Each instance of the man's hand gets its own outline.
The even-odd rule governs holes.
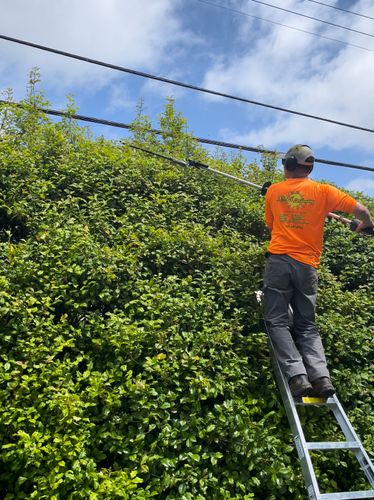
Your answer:
[[[359,203],[357,203],[355,207],[353,212],[354,216],[358,218],[360,222],[356,228],[355,230],[356,232],[360,232],[364,229],[369,228],[374,228],[374,225],[369,211],[366,207]]]
[[[374,223],[368,224],[362,221],[360,221],[360,222],[355,230],[355,232],[360,232],[365,229],[368,228],[374,228]]]

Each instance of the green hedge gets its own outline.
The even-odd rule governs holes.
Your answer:
[[[263,220],[263,201],[256,192],[200,171],[186,170],[103,139],[93,139],[69,120],[53,124],[28,105],[23,111],[3,106],[6,119],[0,142],[0,362],[0,496],[6,500],[27,498],[48,499],[166,498],[171,499],[304,499],[305,493],[300,467],[273,376],[254,292],[260,288],[267,234]],[[326,252],[320,274],[318,319],[333,377],[345,407],[369,451],[373,451],[372,383],[373,245],[369,239],[352,235],[332,221],[327,228]],[[324,490],[362,488],[353,460],[346,456],[321,458],[317,465]],[[180,156],[191,139],[181,132],[183,120],[169,101],[161,121],[165,133],[164,142],[148,139],[148,146]],[[267,157],[264,169],[257,165],[245,165],[240,158],[213,158],[194,145],[192,155],[261,184],[269,173],[277,178]],[[337,431],[317,412],[303,416],[308,434],[330,436]],[[139,141],[147,135],[140,128],[133,137]],[[331,478],[334,467],[339,472]]]

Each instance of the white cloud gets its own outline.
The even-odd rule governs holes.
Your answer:
[[[374,195],[374,181],[373,179],[369,179],[365,177],[358,177],[347,184],[346,188],[353,191],[357,191],[362,192],[369,196],[373,197]]]
[[[134,67],[140,70],[157,68],[163,58],[170,57],[171,47],[185,40],[183,31],[174,10],[179,4],[179,0],[159,0],[155,1],[143,0],[61,0],[54,2],[47,0],[2,0],[0,24],[0,32],[6,35],[115,64]],[[24,87],[25,76],[34,65],[40,67],[42,76],[57,87],[86,87],[87,92],[92,92],[119,76],[116,72],[35,49],[0,40],[0,87],[8,86],[18,77]]]
[[[117,110],[129,110],[134,111],[134,103],[129,95],[127,90],[125,86],[120,84],[121,83],[117,83],[110,86],[110,95],[108,107],[108,111]]]
[[[260,38],[249,43],[247,48],[233,59],[225,60],[219,55],[214,65],[206,71],[203,86],[242,96],[252,100],[373,129],[374,102],[373,98],[374,64],[374,53],[330,42],[278,26],[269,25],[262,33]],[[333,149],[354,147],[372,151],[372,134],[276,111],[266,113],[259,108],[248,105],[248,116],[260,117],[259,121],[251,120],[249,134],[239,134],[233,130],[224,134],[227,140],[275,147],[282,143],[308,142],[317,147],[328,146]],[[273,10],[261,5],[256,15],[315,32],[374,49],[368,38],[319,24],[309,19],[293,16],[288,13],[277,12],[275,19]],[[340,14],[335,10],[308,4],[312,9],[309,15],[370,33],[371,27],[360,17]],[[362,0],[355,4],[355,11],[374,15],[374,3],[369,0]],[[282,7],[297,11],[307,12],[305,3],[302,10],[298,1],[290,0],[282,2]],[[244,2],[242,10],[248,11],[248,3]],[[249,30],[253,30],[253,21],[249,20]],[[247,22],[243,16],[243,26]],[[241,37],[246,29],[242,29]]]

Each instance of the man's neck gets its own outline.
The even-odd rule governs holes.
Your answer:
[[[288,179],[307,179],[309,178],[308,175],[298,173],[294,172],[285,171],[285,178]]]

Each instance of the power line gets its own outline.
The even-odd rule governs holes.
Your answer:
[[[373,34],[366,33],[355,29],[340,25],[324,20],[307,15],[300,13],[287,9],[277,6],[258,0],[248,0],[250,1],[270,7],[276,9],[286,12],[290,13],[306,18],[326,24],[353,32],[374,38]]]
[[[354,44],[330,37],[316,33],[282,23],[267,19],[257,16],[235,9],[219,4],[217,4],[208,0],[195,0],[201,3],[209,5],[238,14],[256,19],[262,21],[297,31],[304,33],[324,39],[342,44],[346,46],[349,46],[374,53],[374,49],[372,49],[355,44]]]
[[[234,144],[221,141],[212,140],[201,138],[195,138],[198,142],[207,144],[216,145],[221,147],[225,147],[233,149],[243,150],[260,153],[279,154],[283,155],[285,153],[259,148],[249,147],[247,146]],[[327,165],[343,167],[374,172],[374,168],[363,166],[342,162],[336,162],[331,160],[327,160],[315,158],[315,163],[318,163]]]
[[[105,125],[130,130],[137,129],[132,125],[100,118],[83,115],[40,107],[36,107],[37,110],[49,115],[56,116],[65,117],[82,121]],[[257,153],[265,153],[279,155],[283,155],[284,153],[273,150],[230,143],[211,139],[196,137],[192,137],[192,139],[203,144],[215,145],[221,147],[240,150]],[[315,161],[316,163],[362,170],[374,172],[374,168],[359,165],[316,158]],[[26,107],[21,103],[0,100],[0,104],[9,105],[21,108]],[[164,133],[163,131],[155,129],[144,129],[144,131],[159,135]],[[173,134],[167,134],[171,136]]]
[[[93,59],[52,48],[18,39],[0,34],[0,38],[12,42],[28,46],[67,57],[79,60],[130,74],[159,81],[173,85],[229,99],[259,106],[313,119],[363,131],[374,133],[374,129],[367,128],[318,116],[296,111],[290,109],[264,103],[225,93],[169,79],[161,77],[116,65]]]
[[[355,12],[345,9],[321,2],[314,0],[305,0],[316,4],[318,4],[327,7],[337,10],[354,15],[369,19],[374,20],[374,17],[373,17],[363,14]]]

